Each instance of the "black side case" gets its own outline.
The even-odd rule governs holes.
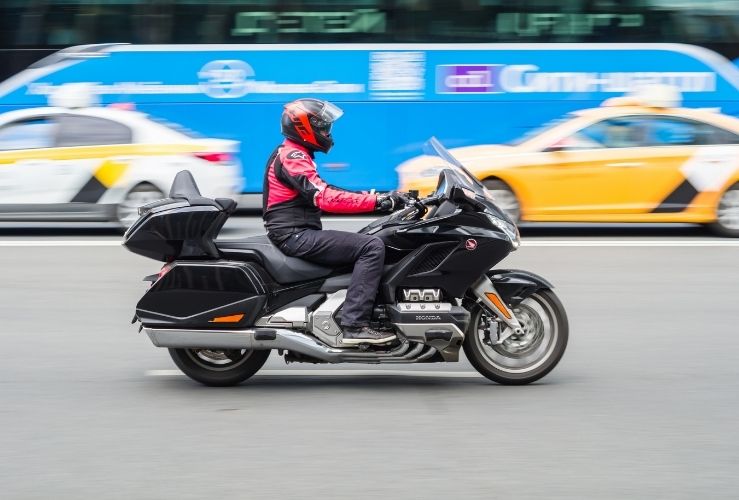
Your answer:
[[[175,261],[172,266],[148,291],[140,300],[136,307],[136,315],[144,326],[201,329],[244,328],[251,326],[260,317],[266,301],[266,289],[260,277],[260,271],[255,264],[223,261]]]

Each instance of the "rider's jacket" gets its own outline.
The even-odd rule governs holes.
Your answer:
[[[320,218],[320,211],[339,213],[357,213],[374,211],[377,199],[376,195],[351,192],[328,185],[318,175],[312,152],[289,139],[285,139],[281,145],[277,147],[268,160],[264,178],[263,199],[263,216],[268,234],[272,241],[279,244],[291,233],[305,229],[322,229]]]

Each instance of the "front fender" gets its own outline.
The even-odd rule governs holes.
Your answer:
[[[486,274],[493,283],[498,293],[506,304],[515,306],[532,294],[540,290],[546,290],[555,288],[550,282],[537,274],[522,270],[504,270],[494,269],[487,272]]]

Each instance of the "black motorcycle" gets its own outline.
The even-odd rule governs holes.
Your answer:
[[[491,269],[520,245],[516,226],[495,204],[485,187],[434,138],[427,143],[441,171],[436,192],[424,199],[414,198],[408,207],[374,221],[359,232],[379,236],[386,244],[385,268],[373,311],[372,327],[394,331],[398,338],[387,345],[343,345],[340,318],[352,269],[333,269],[284,255],[265,235],[230,241],[214,239],[237,204],[233,200],[202,198],[189,171],[178,173],[168,198],[140,207],[140,218],[126,231],[124,245],[131,251],[166,263],[159,273],[146,278],[152,285],[137,304],[135,318],[156,347],[167,347],[176,365],[189,377],[206,385],[225,386],[241,383],[260,369],[274,349],[288,362],[331,363],[419,363],[458,361],[461,347],[472,365],[487,378],[503,384],[527,384],[544,376],[556,366],[565,351],[569,328],[565,311],[548,281],[527,271]]]

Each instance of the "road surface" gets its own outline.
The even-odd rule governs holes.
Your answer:
[[[736,498],[739,487],[739,434],[736,430],[739,403],[739,241],[715,239],[699,230],[603,230],[590,237],[579,231],[524,230],[524,246],[503,264],[537,272],[551,280],[568,310],[571,328],[570,345],[560,365],[540,383],[525,387],[502,387],[477,376],[468,363],[380,367],[357,365],[286,365],[274,352],[261,374],[238,388],[205,388],[176,373],[166,351],[154,348],[130,323],[135,302],[145,289],[140,277],[158,271],[158,263],[131,254],[116,244],[120,237],[107,230],[29,230],[6,227],[0,235],[0,314],[4,361],[0,366],[2,404],[0,408],[0,497],[9,499],[88,498],[122,499],[287,498],[291,499],[500,498]],[[237,218],[225,230],[228,238],[260,230],[257,219]],[[327,225],[347,229],[363,225],[359,219],[340,219]]]

